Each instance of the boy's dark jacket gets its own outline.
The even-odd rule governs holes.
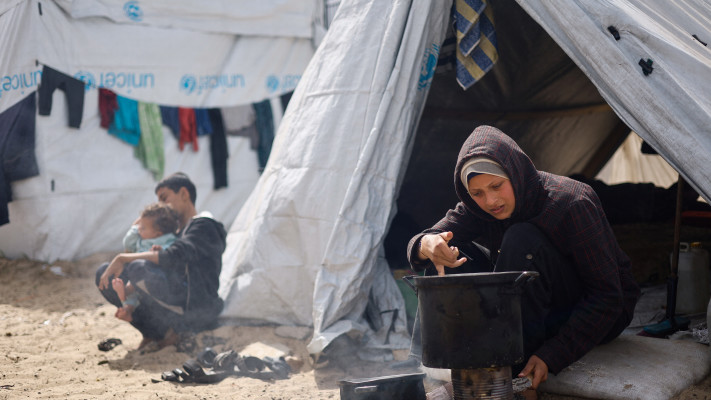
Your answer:
[[[185,310],[188,315],[195,314],[197,319],[217,316],[223,309],[223,300],[218,296],[219,282],[222,264],[222,255],[226,246],[226,233],[223,224],[206,215],[201,214],[194,217],[180,234],[178,239],[167,249],[161,250],[159,257],[161,267],[165,269],[169,275],[175,274],[186,286]]]
[[[431,263],[419,261],[416,254],[421,237],[427,233],[453,232],[452,246],[474,241],[486,247],[495,255],[499,249],[504,231],[512,224],[518,222],[531,222],[543,231],[560,252],[569,258],[582,282],[584,291],[569,320],[554,337],[546,341],[534,354],[544,360],[552,373],[556,373],[581,357],[602,340],[624,309],[631,317],[640,292],[631,272],[630,260],[620,248],[605,216],[597,195],[588,185],[568,178],[537,170],[529,158],[512,139],[499,130],[489,126],[479,126],[467,139],[459,154],[454,175],[455,188],[460,201],[443,219],[411,240],[408,247],[408,255],[413,268],[420,270],[431,267]],[[459,178],[461,168],[465,162],[475,156],[486,156],[498,162],[506,172],[513,186],[516,203],[512,216],[508,220],[499,221],[478,207]]]

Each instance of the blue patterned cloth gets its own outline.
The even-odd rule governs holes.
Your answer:
[[[455,0],[453,12],[455,31],[457,41],[456,52],[456,71],[458,83],[466,90],[484,76],[493,66],[498,59],[497,40],[494,25],[492,8],[488,5],[486,0]]]

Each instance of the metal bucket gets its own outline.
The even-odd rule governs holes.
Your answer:
[[[418,276],[406,277],[406,282],[413,278],[418,298],[418,308],[422,339],[422,361],[425,366],[435,368],[468,369],[514,365],[523,361],[524,356],[522,334],[521,309],[521,297],[523,290],[523,285],[539,275],[536,271],[504,272],[458,274],[442,276]]]

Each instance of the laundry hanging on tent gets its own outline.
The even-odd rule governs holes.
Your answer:
[[[117,108],[112,121],[108,129],[109,133],[126,142],[134,146],[138,145],[141,133],[140,128],[140,124],[138,116],[138,101],[117,95]]]
[[[180,125],[179,144],[179,148],[182,152],[186,143],[192,143],[193,151],[198,151],[197,130],[195,112],[195,110],[191,108],[178,107],[178,114]]]
[[[117,94],[109,89],[103,88],[99,88],[99,97],[98,101],[100,117],[100,126],[103,128],[108,129],[113,121],[116,109],[118,108],[118,104],[116,98]]]
[[[161,105],[160,108],[161,116],[163,124],[169,128],[175,138],[179,140],[180,134],[180,124],[178,116],[178,108],[171,106],[165,106]]]
[[[454,8],[452,14],[457,42],[456,51],[456,69],[457,81],[464,90],[469,88],[486,74],[493,66],[498,59],[496,33],[494,28],[493,11],[487,4],[487,0],[455,0]]]
[[[241,106],[226,107],[220,108],[226,134],[232,136],[238,136],[250,138],[250,148],[257,151],[259,144],[259,133],[256,126],[256,117],[253,105],[239,105]]]
[[[212,129],[212,134],[210,138],[211,161],[212,165],[214,182],[214,189],[216,190],[227,186],[227,161],[229,156],[227,146],[227,142],[221,110],[217,108],[207,109]]]
[[[259,134],[259,144],[257,150],[258,160],[260,168],[260,171],[264,169],[267,163],[271,150],[273,141],[275,136],[273,115],[270,100],[268,99],[261,102],[255,103],[252,105],[255,112],[256,127]]]
[[[159,180],[163,178],[165,161],[161,113],[158,105],[150,103],[138,102],[138,114],[141,134],[139,144],[134,150],[134,156],[139,159],[144,167],[152,172],[155,180]]]
[[[39,115],[46,116],[50,115],[52,107],[53,93],[56,88],[64,91],[68,110],[68,127],[79,128],[82,120],[85,90],[85,86],[84,82],[65,74],[45,65],[43,68],[41,81],[38,90],[38,110]]]
[[[12,201],[11,182],[39,175],[39,170],[35,155],[35,133],[36,91],[32,93],[0,114],[0,226],[9,223],[8,203]]]
[[[289,102],[290,101],[292,96],[293,96],[293,91],[291,91],[280,96],[280,101],[282,108],[282,112],[285,112]]]
[[[204,136],[212,134],[213,132],[212,126],[210,120],[207,109],[201,108],[196,108],[195,111],[196,124],[197,136]]]

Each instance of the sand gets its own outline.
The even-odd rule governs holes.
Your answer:
[[[90,399],[119,398],[142,399],[264,399],[275,400],[298,399],[341,399],[338,381],[347,378],[383,376],[403,372],[388,370],[384,365],[360,362],[352,358],[314,369],[306,348],[309,338],[301,339],[278,336],[274,326],[225,326],[197,335],[197,350],[192,354],[178,352],[175,346],[169,346],[157,352],[143,354],[136,349],[141,339],[140,334],[128,324],[114,317],[115,307],[107,304],[94,285],[94,271],[99,264],[111,258],[113,254],[97,254],[75,262],[60,261],[50,264],[25,259],[9,260],[0,257],[0,399],[36,398],[41,399]],[[287,379],[268,381],[245,377],[228,377],[219,383],[197,384],[167,382],[160,379],[162,372],[176,368],[208,345],[218,352],[232,349],[246,356],[245,350],[251,352],[282,350],[297,363],[303,362]],[[680,399],[711,398],[711,378],[674,397]],[[98,351],[97,344],[105,338],[121,338],[122,344],[107,352]],[[540,393],[539,399],[573,399]],[[429,379],[425,384],[428,392],[436,387]]]

